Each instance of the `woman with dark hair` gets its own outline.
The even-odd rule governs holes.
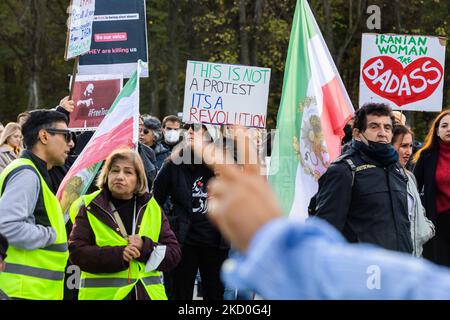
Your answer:
[[[417,187],[417,183],[413,173],[406,169],[406,167],[412,155],[414,136],[413,132],[406,126],[399,124],[394,127],[393,132],[392,144],[399,156],[399,162],[408,180],[407,185],[407,196],[408,212],[411,228],[411,235],[413,247],[413,256],[421,257],[423,250],[423,244],[430,240],[435,234],[434,226],[430,220],[425,217],[425,210],[423,207]]]
[[[418,189],[421,194],[427,217],[431,220],[436,227],[436,236],[424,246],[424,257],[436,263],[443,265],[450,266],[450,162],[450,110],[445,110],[439,114],[433,123],[425,140],[423,147],[415,154],[414,159],[416,164],[414,171],[418,185]]]
[[[139,155],[130,149],[115,150],[106,160],[97,181],[98,191],[82,197],[69,240],[70,261],[81,268],[81,283],[78,299],[83,300],[167,300],[162,279],[161,271],[168,271],[175,267],[180,259],[180,248],[167,220],[157,203],[147,191],[147,182],[143,164]]]

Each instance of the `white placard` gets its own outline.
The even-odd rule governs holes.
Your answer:
[[[359,103],[360,107],[366,103],[374,102],[379,103],[388,103],[394,110],[421,111],[437,112],[442,110],[445,61],[445,50],[446,40],[438,37],[426,36],[418,36],[387,34],[363,34],[362,41],[361,67],[360,74],[360,90]]]
[[[187,61],[185,92],[183,114],[183,121],[191,123],[205,123],[223,125],[239,125],[247,127],[266,128],[266,116],[267,110],[271,69],[266,68],[193,61]]]
[[[92,27],[95,11],[95,0],[72,0],[68,10],[70,15],[68,22],[68,30],[66,43],[65,60],[68,60],[86,53],[90,51],[92,32]]]

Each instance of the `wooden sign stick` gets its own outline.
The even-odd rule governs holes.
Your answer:
[[[74,64],[72,78],[71,87],[70,91],[69,100],[72,100],[72,97],[75,83],[76,79],[76,77],[78,70],[79,56],[77,56],[74,61]]]

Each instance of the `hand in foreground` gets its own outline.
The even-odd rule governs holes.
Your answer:
[[[281,216],[281,211],[274,193],[268,184],[264,176],[259,175],[260,171],[259,164],[250,163],[250,159],[257,159],[256,152],[245,130],[240,129],[235,138],[237,149],[238,159],[243,160],[241,164],[234,164],[225,160],[229,159],[222,150],[211,144],[206,148],[198,143],[199,139],[194,142],[193,148],[197,155],[202,156],[204,160],[216,173],[217,177],[210,181],[208,185],[208,215],[234,247],[241,251],[246,251],[253,237],[262,226],[271,220]]]
[[[66,96],[60,101],[59,106],[60,106],[66,110],[67,112],[72,113],[74,111],[74,107],[75,105],[73,100],[69,100],[69,96]]]
[[[140,255],[140,253],[138,249],[132,245],[129,245],[125,247],[123,253],[123,258],[126,262],[130,262],[133,259],[135,259],[139,257]]]
[[[143,242],[142,238],[138,235],[131,235],[133,236],[129,236],[128,239],[129,245],[131,245],[138,249],[140,251],[141,251],[143,246]]]

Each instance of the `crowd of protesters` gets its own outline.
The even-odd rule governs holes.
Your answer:
[[[70,220],[62,210],[55,195],[63,178],[92,136],[93,132],[75,133],[68,129],[70,112],[74,111],[74,103],[66,98],[53,110],[36,110],[19,114],[16,122],[0,126],[0,298],[27,299],[51,299],[152,300],[159,299],[192,300],[194,286],[199,273],[203,300],[224,300],[225,287],[221,279],[221,267],[230,255],[230,245],[222,231],[208,219],[209,202],[208,183],[218,175],[192,148],[195,136],[200,134],[203,147],[226,144],[234,135],[230,128],[204,124],[183,123],[176,115],[169,115],[162,119],[148,115],[140,115],[138,152],[122,149],[115,150],[106,160],[99,174],[86,195],[74,200],[70,210]],[[343,131],[343,152],[320,179],[318,193],[310,200],[309,213],[330,223],[350,242],[373,244],[385,249],[405,253],[450,267],[450,138],[450,111],[445,111],[436,117],[422,146],[415,137],[403,114],[394,112],[385,104],[367,104],[359,109]],[[264,136],[257,130],[250,130],[247,136],[257,149],[258,163],[264,163]],[[80,268],[79,286],[68,291],[66,280],[69,265]],[[231,150],[235,161],[237,150]]]

